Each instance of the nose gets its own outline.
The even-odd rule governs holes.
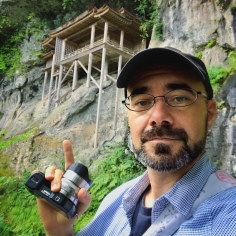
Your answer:
[[[165,102],[164,97],[165,96],[157,96],[153,99],[155,100],[153,107],[149,110],[148,109],[149,117],[149,125],[152,126],[169,126],[173,125],[173,117],[171,113],[171,107]]]

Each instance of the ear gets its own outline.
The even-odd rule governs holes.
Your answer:
[[[211,129],[211,128],[213,124],[216,119],[217,113],[217,105],[216,100],[212,99],[208,101],[208,112],[207,127],[208,130]]]

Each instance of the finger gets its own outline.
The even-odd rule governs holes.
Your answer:
[[[55,172],[56,168],[55,166],[51,166],[47,168],[45,172],[45,179],[49,180],[49,181],[53,180],[54,176],[55,176]]]
[[[51,183],[51,190],[54,192],[58,192],[60,190],[61,186],[61,179],[64,173],[62,173],[64,172],[58,169],[56,169],[54,174],[54,178]]]
[[[77,195],[77,196],[79,200],[79,202],[77,206],[77,213],[79,217],[86,211],[92,199],[90,194],[83,188],[81,189],[80,189]]]
[[[70,165],[74,163],[74,158],[73,153],[72,146],[69,140],[64,140],[63,143],[64,156],[65,160],[65,169],[67,169]]]
[[[37,170],[33,170],[31,173],[31,175],[40,171],[36,169]]]

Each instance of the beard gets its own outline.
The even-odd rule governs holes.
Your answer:
[[[155,127],[151,130],[143,132],[141,136],[141,149],[135,150],[137,155],[137,159],[145,166],[149,167],[154,170],[162,172],[169,172],[177,170],[186,165],[197,159],[205,147],[207,130],[206,125],[205,126],[205,132],[203,136],[200,141],[196,142],[188,143],[189,138],[185,130],[177,128],[172,128],[167,126]],[[173,153],[173,151],[169,145],[165,144],[156,144],[151,147],[154,152],[148,153],[144,144],[149,140],[156,137],[165,137],[174,138],[179,140],[183,143],[177,152]]]

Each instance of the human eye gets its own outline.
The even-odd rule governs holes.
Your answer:
[[[169,104],[173,106],[185,106],[190,104],[194,101],[195,97],[195,96],[191,91],[185,90],[176,90],[169,92],[166,96],[166,98]]]
[[[152,107],[153,102],[153,98],[149,95],[149,96],[144,94],[142,95],[134,95],[131,100],[131,105],[133,109],[138,110],[143,110],[149,108],[151,105]]]
[[[136,102],[135,105],[136,106],[144,107],[149,106],[152,102],[148,100],[140,100]]]
[[[172,101],[178,103],[182,103],[188,100],[188,98],[183,96],[176,96],[172,98]]]

